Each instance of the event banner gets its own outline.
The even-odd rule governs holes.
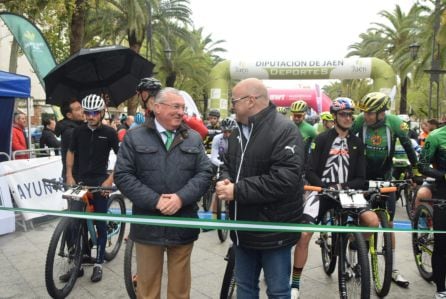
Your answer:
[[[0,211],[0,235],[16,231],[15,230],[15,216],[14,212],[10,211]],[[5,177],[0,177],[0,206],[5,207],[13,207],[8,187]]]
[[[29,61],[33,68],[42,86],[44,86],[43,78],[56,66],[56,62],[42,33],[36,26],[27,19],[21,16],[11,13],[4,12],[0,13],[0,17],[9,29]]]
[[[231,61],[230,70],[230,74],[232,79],[238,80],[250,77],[262,79],[344,79],[360,79],[369,78],[372,72],[372,63],[370,58],[347,58],[343,59],[308,60],[298,59],[261,59],[250,61]]]
[[[53,156],[49,157],[38,158],[27,160],[13,160],[0,163],[0,179],[5,179],[8,185],[14,201],[19,208],[47,209],[48,210],[60,210],[67,209],[66,202],[62,197],[62,191],[58,191],[47,185],[42,182],[42,178],[61,180],[62,165],[60,156]],[[23,213],[24,219],[27,220],[42,216],[41,214],[29,213]],[[5,186],[1,184],[2,190],[2,194],[6,194]]]

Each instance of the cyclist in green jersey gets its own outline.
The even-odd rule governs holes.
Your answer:
[[[417,194],[417,198],[444,198],[446,191],[446,125],[429,133],[420,155],[419,168],[421,173],[430,177],[435,178],[435,184],[424,184],[419,190]],[[437,288],[437,292],[434,298],[446,298],[446,288],[445,284],[446,274],[446,234],[434,234],[434,245],[431,264],[432,264],[433,278]],[[446,229],[446,219],[443,217],[435,217],[437,215],[444,215],[444,208],[434,207],[434,209],[439,209],[434,214],[434,230],[442,230]]]
[[[326,111],[324,113],[323,111],[320,115],[321,122],[318,123],[316,127],[317,134],[319,134],[328,130],[334,127],[334,120],[333,116],[330,112]],[[333,101],[334,103],[335,101],[340,98],[338,98]]]
[[[407,135],[409,129],[407,124],[405,123],[397,116],[386,113],[390,106],[390,97],[383,93],[379,92],[372,92],[363,97],[358,104],[359,108],[363,113],[357,117],[352,129],[353,134],[359,133],[359,137],[363,140],[365,146],[366,162],[366,180],[391,180],[392,176],[392,159],[394,155],[396,139],[398,138],[406,153],[413,168],[416,169],[417,159],[410,140]],[[392,278],[399,286],[408,287],[409,283],[399,272],[396,267],[395,242],[395,237],[392,232],[393,271]],[[396,197],[395,193],[390,193],[387,202],[387,208],[391,218],[389,222],[390,227],[393,227],[393,221],[396,205],[395,206]]]
[[[293,102],[290,107],[290,111],[292,116],[292,119],[297,126],[302,136],[304,142],[305,148],[305,154],[307,155],[309,152],[311,144],[313,140],[317,134],[315,128],[304,120],[308,109],[307,103],[302,100],[298,100],[300,101]]]

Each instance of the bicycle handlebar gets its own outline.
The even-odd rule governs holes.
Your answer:
[[[82,184],[78,184],[70,185],[64,183],[56,180],[57,179],[42,179],[42,182],[46,184],[52,185],[56,190],[62,190],[62,188],[66,188],[79,189],[87,190],[90,192],[97,192],[108,191],[113,192],[117,191],[117,187],[115,186],[110,187],[98,186],[87,186]]]
[[[323,191],[330,192],[334,192],[347,191],[349,190],[340,190],[324,188],[318,186],[304,185],[304,190],[306,191],[310,191],[323,192]],[[389,193],[398,191],[396,186],[391,186],[389,187],[382,187],[378,189],[380,193]],[[368,191],[364,191],[364,193],[370,192],[370,190]],[[360,190],[355,190],[358,191],[362,191]]]

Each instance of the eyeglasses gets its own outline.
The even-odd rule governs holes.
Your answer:
[[[304,114],[294,114],[292,115],[296,118],[303,118],[304,116]]]
[[[171,107],[173,110],[178,111],[183,110],[181,111],[187,112],[187,107],[185,105],[175,104],[170,104],[161,102],[158,104],[160,104]]]
[[[256,99],[260,98],[262,96],[254,96],[249,95],[241,97],[234,99],[232,97],[231,102],[231,104],[234,105],[238,102],[247,98],[252,97]]]
[[[353,112],[349,112],[341,111],[342,112],[338,112],[337,115],[344,118],[350,117],[348,118],[353,118]]]
[[[231,98],[231,104],[234,105],[238,102],[247,98],[251,96],[248,95],[246,96],[240,97],[235,99]]]
[[[85,115],[88,116],[95,116],[99,115],[101,111],[84,111]]]

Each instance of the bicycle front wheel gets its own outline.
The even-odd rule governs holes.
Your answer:
[[[49,295],[54,298],[65,298],[70,293],[74,286],[80,270],[82,253],[83,235],[81,232],[82,225],[81,220],[76,220],[67,218],[63,218],[58,224],[52,236],[50,241],[46,258],[45,271],[45,281],[47,290]]]
[[[218,220],[227,219],[227,202],[225,201],[223,201],[217,198],[215,192],[213,196],[214,197],[217,205],[217,218]],[[219,229],[217,230],[218,236],[220,241],[223,242],[227,239],[228,234],[228,230],[223,229]]]
[[[391,235],[390,233],[376,232],[370,238],[370,251],[372,272],[374,285],[376,294],[380,297],[386,296],[389,292],[391,284],[392,264],[393,255],[392,257]],[[386,211],[378,210],[376,212],[380,222],[380,227],[385,228],[389,227],[387,215]]]
[[[433,278],[431,259],[433,250],[434,240],[433,234],[428,232],[417,232],[412,234],[412,244],[415,261],[419,272],[423,279],[430,282]],[[424,204],[420,204],[417,209],[413,221],[413,229],[433,231],[433,218],[432,207]]]
[[[107,222],[107,241],[105,249],[105,260],[109,261],[113,260],[116,256],[121,246],[125,230],[125,222],[121,222],[113,220]],[[114,215],[126,215],[126,209],[124,199],[121,194],[112,194],[108,200],[108,208],[107,213]]]
[[[403,203],[405,203],[405,207],[409,220],[411,220],[414,216],[414,211],[413,211],[416,194],[413,190],[411,186],[407,185],[402,189],[400,191],[400,197]]]
[[[341,240],[341,251],[339,255],[338,272],[338,278],[340,297],[344,299],[351,298],[357,298],[366,299],[370,298],[370,271],[367,251],[364,239],[361,233],[348,233],[344,234],[340,234],[339,236]]]
[[[202,197],[203,203],[203,210],[207,212],[208,211],[209,211],[211,205],[213,192],[213,188],[211,186]]]
[[[224,258],[227,260],[227,264],[224,275],[220,294],[220,299],[225,299],[236,298],[236,290],[235,273],[234,268],[235,270],[235,252],[233,247],[231,246],[228,250],[227,256]]]
[[[336,261],[337,259],[335,251],[335,247],[337,234],[332,232],[322,232],[317,242],[321,248],[321,253],[322,261],[324,272],[328,275],[332,274],[336,266]],[[336,225],[335,220],[334,214],[334,210],[330,208],[326,213],[322,219],[321,224],[324,225]]]
[[[124,259],[124,280],[126,289],[130,299],[136,299],[137,276],[136,259],[136,251],[134,247],[134,243],[131,239],[127,239],[125,250]]]

